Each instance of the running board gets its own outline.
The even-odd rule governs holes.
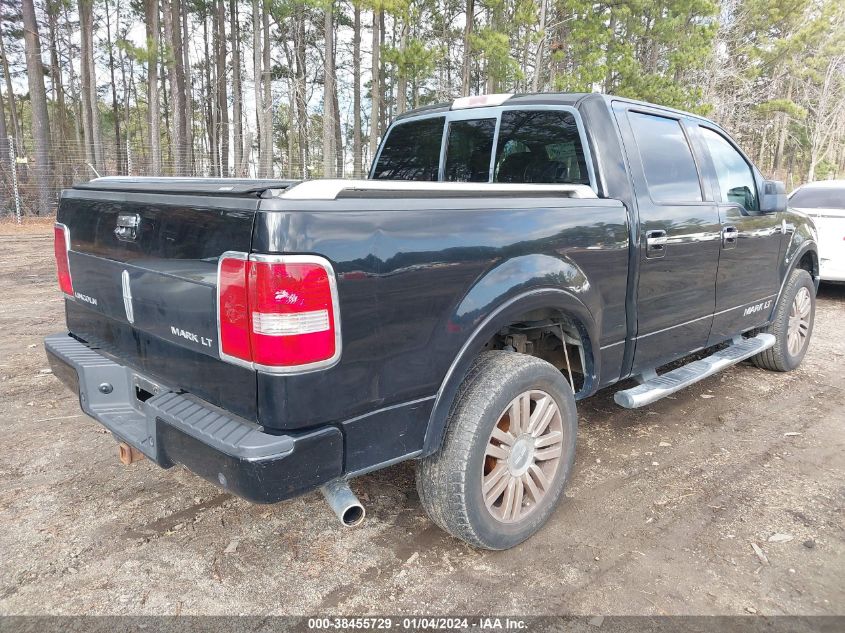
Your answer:
[[[659,376],[653,371],[645,375],[642,383],[632,388],[615,393],[614,400],[620,406],[631,409],[641,407],[652,403],[759,353],[773,346],[777,340],[772,334],[762,333],[752,338],[735,337],[731,345],[705,358],[697,360]]]

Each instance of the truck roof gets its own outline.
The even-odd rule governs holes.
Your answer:
[[[605,101],[609,106],[612,101],[619,101],[657,108],[678,114],[699,119],[706,120],[705,118],[697,114],[669,107],[628,98],[601,93],[570,93],[554,92],[549,93],[489,94],[460,98],[450,102],[442,102],[413,109],[395,117],[394,122],[425,114],[433,114],[454,110],[478,107],[485,107],[529,105],[560,105],[575,106],[581,101],[588,99],[599,99]]]

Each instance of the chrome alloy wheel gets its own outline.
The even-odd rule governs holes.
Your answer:
[[[810,293],[806,287],[802,286],[798,291],[793,301],[790,312],[788,321],[787,338],[787,347],[790,355],[794,357],[800,353],[804,346],[808,336],[810,325],[812,303]]]
[[[488,510],[495,519],[504,523],[514,523],[522,520],[534,510],[550,489],[560,464],[563,441],[563,429],[560,409],[554,399],[544,391],[529,390],[514,398],[501,415],[488,440],[483,467],[482,486],[483,499]]]

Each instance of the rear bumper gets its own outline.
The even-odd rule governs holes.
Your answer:
[[[119,441],[124,441],[164,468],[179,464],[235,495],[257,503],[272,503],[299,495],[340,476],[343,469],[343,441],[341,431],[334,426],[303,433],[274,435],[263,432],[262,427],[231,414],[189,394],[179,393],[113,361],[104,355],[66,334],[57,334],[45,338],[45,349],[54,374],[71,389],[78,393],[82,410],[108,428]]]

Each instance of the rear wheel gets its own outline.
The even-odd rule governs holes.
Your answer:
[[[798,367],[806,353],[813,330],[815,309],[815,287],[811,276],[806,270],[796,269],[791,272],[775,311],[773,322],[763,331],[774,335],[776,339],[774,346],[752,358],[756,366],[774,371],[790,371]]]
[[[473,545],[489,549],[507,549],[527,539],[544,524],[557,505],[574,461],[577,417],[572,390],[559,371],[553,365],[534,357],[513,352],[494,351],[481,354],[465,379],[450,413],[446,435],[440,452],[421,461],[417,473],[417,485],[422,503],[432,520],[451,534]]]

